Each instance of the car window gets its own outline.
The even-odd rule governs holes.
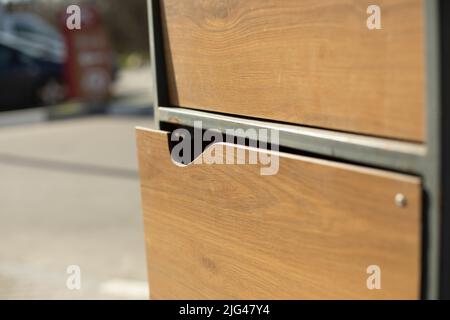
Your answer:
[[[56,31],[51,27],[45,23],[41,20],[31,15],[20,15],[15,18],[13,29],[14,31],[20,34],[32,34],[44,36],[49,38],[58,39],[60,38],[60,36],[57,31]]]
[[[19,33],[22,32],[34,33],[36,32],[35,29],[31,28],[33,27],[26,24],[16,24],[14,27],[14,31],[19,32]]]

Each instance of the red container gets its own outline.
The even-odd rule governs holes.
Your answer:
[[[79,99],[83,101],[96,102],[107,99],[110,95],[110,91],[112,82],[113,64],[113,55],[109,41],[101,22],[98,12],[92,6],[81,6],[81,30],[70,30],[67,26],[67,19],[71,16],[65,12],[62,15],[61,24],[66,44],[67,52],[67,56],[65,66],[65,75],[69,97]]]

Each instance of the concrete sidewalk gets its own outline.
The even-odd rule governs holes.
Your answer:
[[[146,267],[140,207],[139,186],[136,158],[134,126],[152,127],[153,119],[146,117],[105,117],[39,123],[31,125],[0,128],[0,233],[2,237],[0,244],[0,299],[16,298],[31,299],[112,299],[143,299],[147,298]],[[82,288],[78,291],[72,291],[66,288],[66,268],[70,265],[78,265],[81,269]]]

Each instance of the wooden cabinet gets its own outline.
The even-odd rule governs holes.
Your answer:
[[[167,133],[163,132],[138,129],[137,136],[142,192],[142,200],[148,259],[148,273],[152,297],[158,299],[414,299],[420,298],[421,226],[421,180],[411,176],[282,153],[275,153],[279,158],[279,172],[272,176],[260,176],[260,165],[178,165],[171,159]],[[367,283],[369,266],[378,266],[382,272],[382,290],[368,290]],[[405,206],[399,206],[394,200],[399,193],[407,199]],[[234,145],[235,150],[248,148]]]
[[[450,154],[445,147],[450,139],[450,92],[448,88],[450,45],[449,38],[450,2],[445,0],[322,0],[149,0],[151,47],[153,67],[156,132],[138,128],[137,135],[151,297],[158,299],[431,299],[450,297],[450,189],[449,174]],[[269,130],[278,132],[277,151],[265,151],[231,143],[230,147],[240,151],[279,156],[279,172],[270,176],[261,176],[260,166],[247,164],[235,165],[178,164],[170,157],[168,135],[181,128],[193,133],[211,129],[225,137],[242,138],[241,133],[247,130]],[[381,30],[369,30],[367,23],[371,4],[381,9]],[[366,284],[370,274],[379,267],[382,287],[371,291]]]
[[[424,0],[380,0],[375,3],[381,8],[382,30],[369,30],[366,23],[369,16],[366,9],[375,2],[370,0],[212,0],[208,1],[186,0],[160,0],[170,103],[173,106],[203,110],[382,137],[421,142],[425,141],[425,45]]]

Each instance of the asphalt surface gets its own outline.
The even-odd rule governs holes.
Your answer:
[[[135,126],[151,127],[154,121],[149,117],[123,117],[97,116],[99,117],[31,124],[0,128],[0,299],[144,299],[148,298],[144,244],[140,206],[139,184],[135,145]],[[66,271],[70,265],[79,265],[81,272],[81,290],[69,290],[66,284],[69,276]]]

